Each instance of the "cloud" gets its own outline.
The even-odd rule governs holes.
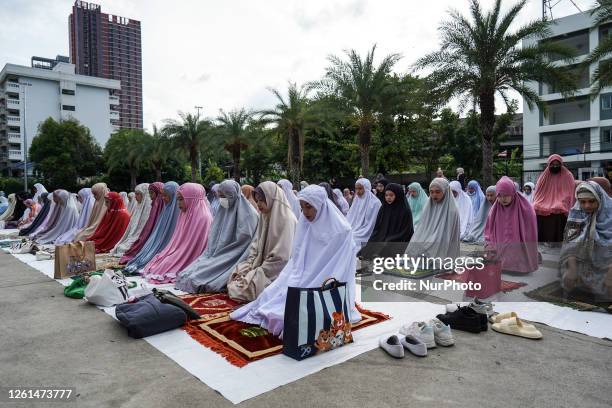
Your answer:
[[[321,26],[327,25],[340,19],[351,18],[358,18],[365,12],[365,0],[353,0],[346,3],[342,3],[338,2],[331,5],[327,5],[323,8],[315,12],[312,12],[312,6],[309,2],[309,9],[305,10],[301,8],[296,10],[294,13],[294,18],[297,23],[303,30],[308,31]]]

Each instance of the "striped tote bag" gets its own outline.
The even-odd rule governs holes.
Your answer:
[[[353,342],[347,304],[348,293],[346,283],[338,282],[334,277],[325,281],[320,288],[303,288],[289,287],[285,306],[283,340],[283,353],[288,356],[297,360],[301,360],[323,352],[337,348],[345,344]]]

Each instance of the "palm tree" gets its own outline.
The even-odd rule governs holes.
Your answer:
[[[520,27],[513,32],[509,30],[528,0],[520,0],[502,15],[501,8],[502,0],[496,0],[492,10],[484,13],[478,0],[470,0],[470,19],[466,18],[456,11],[450,11],[450,21],[440,24],[441,45],[440,49],[421,58],[415,63],[415,70],[432,69],[429,79],[435,87],[434,91],[447,99],[460,96],[462,105],[470,101],[480,108],[480,125],[483,142],[483,156],[482,173],[485,185],[492,184],[492,149],[495,121],[495,95],[500,95],[508,107],[512,102],[508,96],[508,90],[518,90],[531,110],[534,104],[546,113],[546,109],[537,92],[526,83],[534,81],[547,83],[567,94],[575,88],[575,76],[568,71],[557,67],[550,61],[553,54],[570,62],[575,53],[567,47],[551,41],[539,41],[532,45],[520,45],[526,39],[543,39],[551,34],[548,21],[537,20]]]
[[[277,132],[287,139],[288,149],[287,161],[291,180],[296,186],[299,183],[303,165],[304,145],[304,131],[311,119],[308,111],[309,109],[308,90],[304,87],[299,87],[294,83],[289,83],[287,99],[285,99],[277,89],[269,89],[276,97],[278,102],[275,108],[270,110],[265,110],[258,112],[261,116],[260,121],[264,124],[275,124]]]
[[[240,183],[240,161],[241,151],[247,147],[245,140],[247,136],[247,126],[252,117],[252,113],[243,108],[227,113],[220,109],[220,114],[217,118],[221,125],[221,129],[227,141],[223,147],[232,155],[233,165],[233,176],[236,181]]]
[[[599,65],[595,70],[591,80],[592,90],[590,91],[594,94],[598,94],[604,86],[612,86],[612,61],[603,59],[612,56],[612,36],[601,37],[599,44],[590,54],[584,62],[585,69],[588,69],[591,64],[598,63]],[[595,6],[591,13],[594,18],[594,26],[596,27],[608,21],[612,20],[612,0],[596,0]]]
[[[201,170],[198,165],[198,158],[200,147],[206,136],[210,134],[212,126],[209,121],[201,119],[199,114],[194,114],[179,112],[180,120],[169,119],[165,121],[165,124],[162,130],[163,135],[173,140],[176,147],[188,153],[191,166],[191,179],[193,183],[201,179]]]
[[[141,130],[131,129],[122,129],[113,134],[105,146],[104,155],[108,168],[109,172],[118,169],[127,169],[130,175],[130,187],[134,191],[140,171],[146,164],[146,156],[144,148],[148,143],[148,135]]]
[[[162,169],[168,160],[170,152],[170,140],[162,134],[158,129],[156,125],[153,125],[153,130],[152,134],[149,134],[149,138],[147,143],[144,148],[146,156],[150,162],[155,174],[156,181],[162,181]]]
[[[391,54],[386,56],[377,67],[374,63],[374,56],[376,45],[362,59],[355,50],[344,51],[349,60],[344,60],[336,56],[330,56],[328,59],[331,64],[326,70],[324,78],[310,85],[326,93],[330,93],[344,100],[352,111],[352,118],[358,127],[358,141],[361,157],[361,169],[364,176],[369,175],[369,156],[372,133],[372,129],[376,122],[376,118],[381,109],[383,96],[389,85],[389,76],[393,67],[402,57],[398,54]]]

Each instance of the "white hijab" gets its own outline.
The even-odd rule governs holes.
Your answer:
[[[435,178],[430,184],[430,188],[435,185],[444,192],[444,196],[441,202],[435,202],[430,196],[422,212],[420,221],[416,228],[409,244],[406,250],[406,254],[415,258],[423,256],[430,258],[439,257],[443,259],[447,257],[455,258],[459,257],[460,251],[460,217],[447,179],[443,178]]]
[[[468,194],[461,188],[461,184],[456,180],[450,182],[450,186],[451,190],[457,193],[457,197],[455,197],[455,201],[457,208],[459,212],[460,224],[460,232],[461,238],[468,232],[473,221],[473,215],[472,202]]]
[[[136,203],[131,214],[130,222],[122,237],[110,252],[110,255],[118,257],[122,256],[132,245],[139,237],[149,217],[151,206],[151,199],[148,191],[149,183],[143,183],[136,186],[135,191],[140,193],[143,197],[142,201],[139,204],[134,196],[133,202]]]
[[[257,299],[230,314],[231,319],[259,325],[275,335],[282,334],[287,287],[298,287],[303,288],[320,287],[327,278],[334,278],[347,284],[348,294],[347,303],[349,310],[349,318],[352,323],[358,322],[362,317],[355,307],[355,272],[356,254],[359,249],[351,237],[351,227],[336,205],[328,199],[325,188],[315,185],[310,185],[299,192],[298,199],[312,205],[317,211],[315,219],[311,222],[302,215],[299,220],[295,236],[291,258],[276,280],[262,292]]]
[[[39,203],[39,198],[42,193],[47,192],[46,188],[40,183],[35,183],[34,186],[36,191],[33,198],[31,199],[37,203]]]
[[[361,197],[355,192],[352,204],[348,212],[346,217],[352,228],[355,241],[359,247],[365,245],[368,241],[374,227],[379,210],[382,204],[378,198],[372,193],[371,184],[369,179],[361,178],[356,181],[355,185],[359,184],[364,187],[365,193]]]
[[[531,193],[529,194],[527,194],[523,192],[521,194],[526,198],[529,203],[533,205],[533,200],[535,189],[535,184],[531,182],[527,182],[523,185],[526,186],[527,186],[531,188]]]
[[[285,179],[280,179],[277,183],[282,189],[285,195],[296,218],[299,219],[301,212],[301,208],[297,198],[293,191],[293,185],[289,180]]]
[[[340,205],[341,212],[346,216],[347,215],[350,208],[348,202],[340,190],[340,189],[337,188],[332,190],[336,198],[337,203]]]

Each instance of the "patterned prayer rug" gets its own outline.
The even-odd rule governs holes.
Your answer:
[[[594,295],[578,290],[566,294],[559,281],[554,281],[544,286],[525,293],[526,296],[533,299],[547,302],[563,306],[567,306],[580,311],[598,311],[602,310],[612,314],[612,302],[598,300]]]
[[[243,367],[251,362],[282,353],[282,340],[268,332],[263,328],[242,322],[231,320],[228,315],[242,304],[231,299],[224,293],[215,293],[213,294],[185,295],[180,297],[201,315],[201,319],[188,322],[183,328],[192,338],[222,356],[232,364],[239,367]],[[357,305],[358,310],[362,315],[362,320],[352,326],[352,330],[358,330],[389,319],[391,318],[383,313],[373,312],[362,308]]]
[[[501,291],[505,293],[518,289],[527,285],[527,283],[521,282],[514,282],[510,281],[502,280],[501,285]],[[458,274],[453,272],[449,273],[444,273],[436,276],[436,278],[446,280],[462,281],[463,275]]]

